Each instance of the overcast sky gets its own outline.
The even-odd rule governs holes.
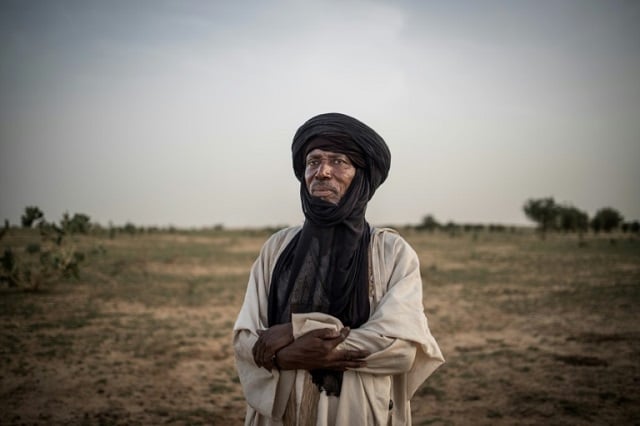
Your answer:
[[[374,224],[418,223],[426,213],[442,221],[524,224],[523,203],[529,198],[551,196],[592,213],[605,205],[618,209],[627,220],[640,219],[640,2],[634,1],[322,1],[0,1],[0,6],[0,218],[17,223],[26,205],[38,205],[50,220],[58,220],[64,212],[83,212],[102,224],[201,226],[220,224],[231,227],[295,224],[302,220],[298,188],[290,163],[290,143],[296,128],[313,115],[334,110],[363,120],[385,138],[393,154],[390,176],[369,205],[368,220]]]

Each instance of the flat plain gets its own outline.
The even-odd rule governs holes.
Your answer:
[[[74,237],[73,242],[87,254],[79,280],[61,282],[34,292],[4,288],[0,292],[0,424],[7,425],[157,425],[242,425],[245,403],[235,370],[231,338],[232,327],[244,296],[249,269],[269,231],[204,230]],[[421,386],[412,400],[414,425],[517,424],[636,424],[640,423],[640,238],[626,234],[584,236],[552,234],[543,239],[527,228],[501,232],[419,232],[408,228],[399,230],[419,254],[423,279],[425,314],[448,362]],[[0,241],[0,246],[23,247],[38,234],[15,231]]]

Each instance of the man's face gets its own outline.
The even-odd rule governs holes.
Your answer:
[[[305,180],[307,188],[311,196],[318,197],[333,204],[337,204],[344,195],[349,187],[356,173],[356,169],[349,158],[344,154],[321,150],[322,149],[314,149],[307,154],[305,161]]]

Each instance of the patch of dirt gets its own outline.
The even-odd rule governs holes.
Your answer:
[[[236,372],[232,344],[232,329],[246,286],[228,278],[248,273],[252,261],[266,237],[190,235],[117,236],[104,244],[108,247],[100,268],[86,272],[93,280],[67,284],[39,293],[7,292],[0,294],[0,424],[71,425],[104,424],[243,425],[245,402]],[[448,361],[418,389],[412,401],[413,425],[635,424],[640,416],[640,327],[637,320],[640,274],[640,260],[640,243],[627,249],[589,240],[586,247],[556,258],[569,237],[556,237],[543,241],[529,235],[457,236],[413,233],[409,241],[417,250],[424,272],[424,304],[430,327]],[[158,240],[164,245],[179,242],[188,254],[189,245],[214,244],[225,256],[176,257],[170,262],[160,262],[166,252],[154,252]],[[113,262],[123,262],[123,271],[114,272]],[[135,259],[127,259],[126,253],[136,253]]]

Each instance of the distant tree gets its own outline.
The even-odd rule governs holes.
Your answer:
[[[61,225],[64,230],[70,234],[74,234],[78,233],[82,234],[86,234],[89,232],[91,225],[89,216],[85,214],[80,213],[76,213],[70,218],[68,213],[64,213],[63,218],[61,221]]]
[[[636,220],[634,221],[629,223],[629,231],[633,233],[640,233],[640,222]]]
[[[0,240],[8,232],[10,228],[10,224],[8,220],[6,218],[4,222],[4,226],[0,231]]]
[[[461,225],[464,232],[479,232],[484,230],[485,229],[485,225],[481,224],[466,223],[462,225]]]
[[[44,219],[44,214],[38,207],[34,206],[28,206],[25,209],[25,213],[21,217],[21,221],[22,227],[26,228],[30,228],[38,221]]]
[[[538,224],[538,229],[540,230],[543,237],[547,231],[553,229],[557,217],[558,207],[552,197],[536,199],[528,199],[523,208],[524,212],[527,217]]]
[[[597,211],[593,218],[591,222],[591,226],[595,233],[601,231],[608,233],[617,228],[618,228],[623,221],[623,217],[618,211],[614,209],[609,207],[605,207]]]
[[[63,215],[63,216],[60,222],[60,226],[67,232],[68,232],[69,225],[71,220],[68,212],[64,212]]]
[[[421,223],[417,226],[417,229],[432,231],[439,228],[440,226],[439,222],[430,214],[424,216]]]
[[[489,224],[488,228],[489,230],[489,232],[504,232],[506,229],[507,228],[503,225],[499,224]]]
[[[452,221],[448,221],[444,226],[444,228],[449,234],[449,236],[453,237],[457,235],[458,231],[461,229],[460,225],[459,225]]]
[[[132,235],[136,234],[137,230],[136,226],[132,223],[131,222],[127,222],[124,226],[123,228],[123,232],[127,233],[131,235]]]
[[[114,239],[116,235],[116,228],[111,221],[109,221],[108,228],[109,237],[110,239]]]
[[[100,223],[96,222],[92,222],[91,224],[90,222],[89,228],[90,232],[95,235],[105,235],[106,230],[105,229]]]
[[[559,205],[557,208],[557,220],[556,224],[559,229],[565,232],[586,232],[589,227],[589,219],[587,213],[569,205]]]

